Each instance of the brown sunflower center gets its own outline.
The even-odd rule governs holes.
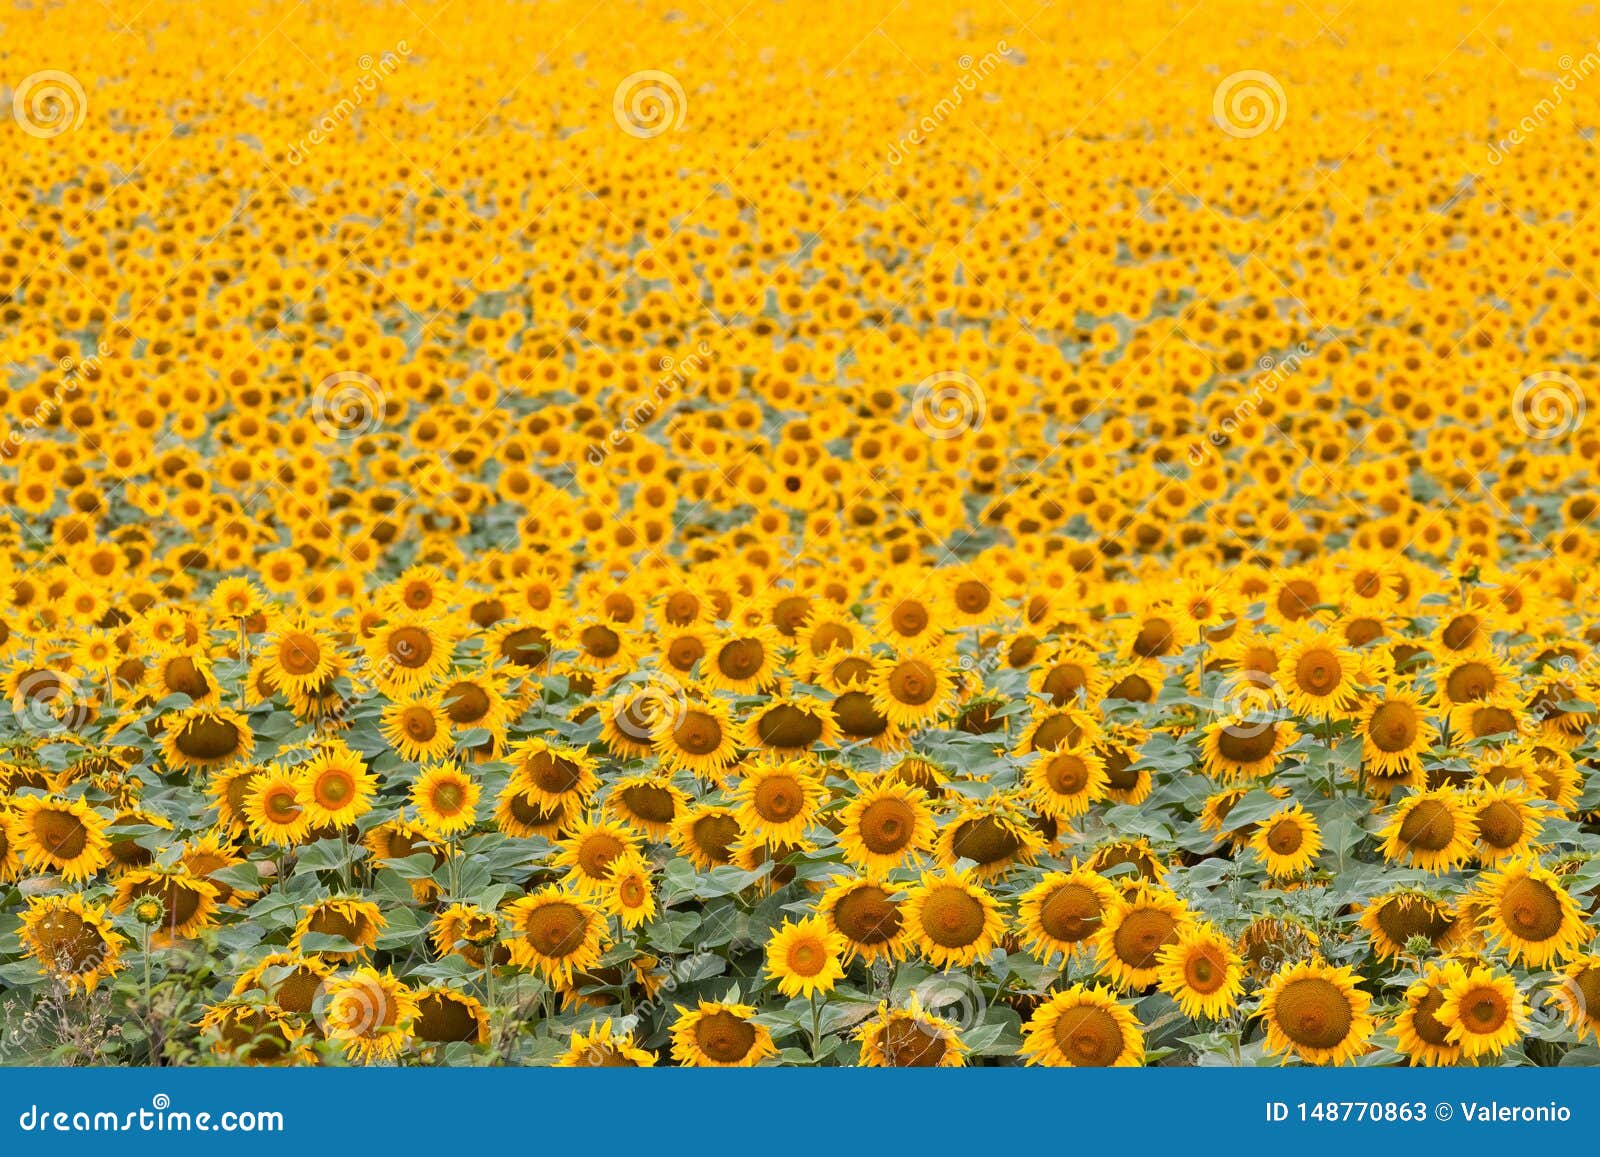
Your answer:
[[[401,728],[408,737],[417,742],[424,743],[431,741],[437,734],[438,726],[431,710],[423,706],[414,706],[404,709],[401,716]]]
[[[1500,900],[1501,917],[1510,930],[1519,938],[1526,941],[1541,942],[1554,937],[1561,929],[1563,922],[1563,910],[1554,889],[1542,881],[1524,877],[1512,881],[1505,887]]]
[[[389,636],[387,647],[390,658],[399,665],[408,669],[417,669],[427,665],[433,655],[433,640],[423,628],[407,625],[396,630]]]
[[[1296,665],[1295,677],[1298,685],[1304,692],[1318,696],[1327,696],[1337,688],[1342,677],[1342,669],[1337,656],[1328,650],[1312,649],[1301,656]]]
[[[956,855],[970,859],[981,865],[995,864],[1007,860],[1018,853],[1023,848],[1023,839],[1007,824],[993,816],[982,816],[963,821],[957,826],[952,836],[951,845]]]
[[[1444,1001],[1443,993],[1436,988],[1428,991],[1417,1004],[1412,1014],[1412,1027],[1417,1036],[1425,1042],[1436,1047],[1448,1047],[1448,1038],[1449,1028],[1438,1017],[1438,1013]]]
[[[1511,1011],[1503,993],[1494,988],[1476,988],[1460,1001],[1461,1012],[1473,1031],[1481,1033],[1493,1032],[1504,1024]]]
[[[1193,990],[1204,995],[1215,992],[1223,986],[1228,978],[1223,964],[1204,951],[1198,951],[1189,957],[1185,967],[1185,976],[1188,986]]]
[[[964,948],[976,943],[983,936],[986,912],[980,901],[961,887],[950,885],[935,885],[925,899],[922,912],[924,931],[930,940],[944,948]]]
[[[767,821],[777,823],[786,822],[802,812],[806,797],[802,785],[793,777],[777,774],[766,776],[756,788],[752,797],[756,811]]]
[[[279,641],[278,660],[284,670],[295,676],[306,676],[315,672],[321,663],[321,649],[314,637],[302,632],[292,632]]]
[[[701,1016],[695,1024],[694,1035],[699,1049],[710,1059],[723,1064],[733,1064],[745,1058],[756,1044],[757,1036],[755,1028],[743,1019],[727,1011],[719,1010]]]
[[[1304,1047],[1320,1049],[1336,1048],[1349,1036],[1353,1021],[1350,1005],[1343,991],[1335,983],[1320,977],[1306,977],[1290,981],[1279,991],[1276,1002],[1276,1018],[1281,1029],[1291,1041]]]
[[[661,787],[648,784],[637,784],[623,788],[620,794],[623,804],[633,816],[652,824],[670,823],[676,815],[675,800],[672,793]]]
[[[1419,733],[1419,721],[1415,710],[1410,704],[1402,702],[1386,702],[1376,709],[1368,726],[1368,735],[1379,750],[1388,753],[1408,750],[1416,740]]]
[[[740,835],[740,828],[737,820],[731,816],[719,814],[700,817],[692,826],[691,834],[696,846],[702,854],[715,863],[729,863],[732,858],[731,847]]]
[[[576,951],[583,945],[589,925],[588,916],[575,905],[566,901],[558,900],[539,907],[529,914],[523,927],[523,935],[528,944],[545,957],[559,959]]]
[[[907,1018],[894,1019],[883,1028],[881,1046],[887,1065],[891,1067],[937,1067],[947,1051],[948,1046],[942,1036],[925,1028],[917,1021]]]
[[[1062,663],[1051,668],[1041,682],[1041,690],[1055,706],[1062,706],[1076,699],[1080,690],[1087,686],[1088,674],[1080,664]]]
[[[1113,1015],[1105,1009],[1090,1005],[1080,1005],[1065,1010],[1056,1020],[1053,1026],[1054,1039],[1063,1056],[1077,1067],[1104,1067],[1113,1065],[1123,1052],[1125,1045],[1121,1026]]]
[[[890,693],[898,702],[913,706],[922,706],[933,699],[937,689],[937,675],[930,665],[920,660],[907,660],[897,665],[891,672],[888,682]]]
[[[1090,777],[1089,766],[1083,758],[1071,753],[1063,753],[1054,757],[1047,766],[1045,774],[1046,781],[1052,791],[1059,795],[1068,796],[1076,795],[1087,788]]]
[[[463,1000],[452,998],[442,993],[426,993],[417,1001],[417,1015],[413,1023],[415,1035],[420,1039],[432,1042],[461,1041],[476,1041],[479,1033],[478,1022],[471,1009]]]
[[[1077,883],[1066,883],[1055,889],[1040,907],[1040,926],[1049,937],[1060,942],[1075,944],[1093,935],[1099,928],[1102,916],[1102,905],[1099,897],[1092,889]]]
[[[1275,748],[1277,739],[1277,724],[1272,722],[1260,722],[1242,726],[1225,727],[1218,733],[1217,744],[1218,753],[1229,762],[1245,765],[1256,764],[1269,757]]]
[[[1267,844],[1274,853],[1285,856],[1294,855],[1304,844],[1304,831],[1298,823],[1289,819],[1283,819],[1273,824],[1267,835]]]
[[[443,700],[447,713],[454,723],[465,726],[475,723],[487,714],[491,705],[490,697],[484,689],[471,682],[459,682],[452,685],[445,693]]]
[[[886,797],[872,802],[862,812],[859,823],[859,833],[862,843],[874,854],[885,855],[899,852],[909,844],[914,834],[917,814],[915,808],[904,800],[896,797]]]
[[[849,691],[837,697],[833,705],[834,714],[840,728],[850,737],[860,739],[872,739],[884,733],[889,725],[888,719],[875,709],[868,693],[860,691]]]
[[[809,747],[822,736],[822,720],[810,712],[789,704],[780,704],[763,713],[758,719],[756,726],[757,734],[764,745],[777,748],[796,749]]]
[[[1494,690],[1496,683],[1494,673],[1487,665],[1476,662],[1469,662],[1456,667],[1449,675],[1446,681],[1446,687],[1451,699],[1456,702],[1468,702],[1481,700]]]
[[[1153,967],[1160,949],[1175,938],[1176,923],[1170,914],[1156,909],[1138,908],[1128,913],[1118,926],[1112,938],[1113,949],[1118,959],[1130,968],[1143,969]]]
[[[1479,810],[1477,817],[1477,825],[1480,838],[1492,848],[1501,849],[1512,847],[1519,841],[1526,827],[1520,811],[1508,802],[1501,800],[1495,800]]]
[[[756,676],[761,670],[765,661],[766,653],[762,643],[754,639],[737,639],[723,645],[718,652],[716,661],[719,671],[726,677],[736,680],[747,680]]]
[[[685,712],[673,733],[673,741],[679,749],[692,755],[708,755],[718,750],[723,738],[721,726],[715,718],[708,714],[691,709]]]
[[[957,606],[964,614],[977,614],[987,609],[992,600],[992,594],[987,585],[978,580],[964,580],[956,585],[954,599]]]
[[[867,885],[855,889],[840,898],[833,908],[833,921],[841,933],[854,943],[865,945],[876,945],[892,939],[901,931],[902,919],[898,906],[885,890],[875,885]]]
[[[594,658],[607,659],[614,657],[621,650],[621,639],[617,632],[606,626],[599,624],[595,624],[585,628],[580,635],[580,642],[584,650]]]
[[[83,853],[88,844],[89,830],[80,818],[68,811],[45,808],[36,813],[32,821],[34,839],[49,856],[65,861],[71,861]]]
[[[1438,800],[1425,799],[1414,805],[1408,812],[1401,824],[1399,831],[1399,839],[1406,847],[1433,852],[1441,851],[1449,846],[1454,838],[1456,829],[1455,816],[1449,806]]]

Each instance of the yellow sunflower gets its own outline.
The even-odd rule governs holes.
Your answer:
[[[1410,774],[1419,766],[1420,757],[1438,738],[1438,732],[1427,717],[1427,709],[1422,698],[1414,692],[1397,686],[1385,686],[1360,711],[1357,730],[1363,741],[1363,762],[1380,776],[1398,777]]]
[[[1251,846],[1263,862],[1269,875],[1276,879],[1286,879],[1301,875],[1309,869],[1323,848],[1320,831],[1312,816],[1298,803],[1278,811],[1260,823],[1251,841]]]
[[[1169,892],[1142,881],[1118,897],[1103,913],[1100,930],[1094,936],[1099,970],[1120,990],[1144,989],[1155,983],[1159,977],[1160,953],[1163,948],[1178,941],[1193,926],[1193,918],[1180,900]]]
[[[812,998],[815,994],[831,992],[836,982],[845,976],[841,961],[848,949],[845,939],[840,933],[831,930],[823,917],[811,916],[796,922],[785,921],[769,938],[766,948],[766,972],[781,994],[788,997]]]
[[[620,823],[594,818],[577,823],[560,838],[558,854],[551,860],[552,866],[567,870],[566,882],[577,892],[590,897],[602,895],[610,889],[613,863],[626,854],[639,852],[636,837],[628,827]]]
[[[606,813],[652,839],[663,839],[669,836],[673,825],[685,812],[691,803],[688,794],[673,783],[671,777],[663,773],[646,773],[616,778],[605,800]]]
[[[362,755],[340,743],[321,746],[312,757],[298,769],[297,778],[300,799],[310,825],[315,828],[346,828],[372,809],[372,798],[378,787],[377,779],[368,771]]]
[[[1004,931],[1004,924],[998,905],[989,893],[970,879],[970,873],[948,870],[941,874],[924,873],[918,885],[907,892],[903,913],[909,936],[918,946],[924,958],[938,968],[965,967],[994,949]]]
[[[305,806],[301,776],[274,763],[248,781],[244,805],[244,818],[253,837],[260,842],[280,847],[291,847],[300,843],[311,829],[311,821]]]
[[[411,1042],[418,1010],[415,994],[389,972],[380,973],[370,966],[362,966],[346,976],[336,978],[329,983],[320,1021],[329,1040],[342,1044],[348,1057],[365,1063],[396,1058]]]
[[[1141,1028],[1131,1009],[1121,1004],[1109,990],[1079,984],[1054,994],[1035,1010],[1025,1027],[1021,1051],[1029,1064],[1057,1067],[1139,1067],[1144,1061],[1144,1043]]]
[[[808,829],[816,822],[819,811],[827,800],[827,792],[815,767],[801,760],[788,760],[777,764],[757,763],[749,764],[732,795],[737,805],[737,814],[742,830],[770,844],[793,844],[803,840]]]
[[[1472,857],[1477,834],[1472,812],[1461,793],[1450,787],[1412,794],[1400,803],[1379,833],[1386,860],[1435,873],[1453,870]]]
[[[1466,1058],[1496,1056],[1521,1039],[1527,1028],[1529,1013],[1528,1005],[1512,977],[1484,966],[1475,966],[1469,969],[1458,963],[1451,963],[1442,981],[1443,1001],[1437,1013],[1438,1020],[1448,1027],[1447,1040],[1459,1047]]]
[[[830,929],[843,936],[847,947],[846,959],[859,958],[870,965],[881,959],[893,961],[904,957],[910,932],[904,912],[904,904],[896,899],[892,888],[870,880],[846,878],[830,886],[819,899],[817,907]]]
[[[1226,780],[1257,779],[1270,775],[1276,768],[1285,750],[1300,737],[1293,723],[1275,715],[1251,712],[1225,716],[1205,726],[1201,741],[1201,752],[1205,770],[1208,775]]]
[[[162,746],[163,754],[169,766],[180,768],[216,768],[249,758],[254,750],[254,735],[245,716],[234,710],[218,707],[191,707],[171,714],[163,719]]]
[[[381,714],[380,729],[385,741],[404,760],[421,763],[447,759],[454,752],[455,742],[449,716],[439,695],[430,693],[402,695],[385,706]]]
[[[605,898],[607,910],[618,917],[626,928],[633,929],[651,921],[656,915],[655,893],[649,864],[638,851],[629,849],[610,861]]]
[[[881,877],[900,865],[915,860],[932,846],[934,835],[934,818],[922,791],[903,782],[855,780],[855,790],[845,807],[837,813],[839,843],[846,861],[857,866],[870,877]]]
[[[1338,1066],[1364,1053],[1375,1027],[1369,1012],[1372,998],[1358,987],[1351,967],[1334,967],[1317,958],[1287,966],[1275,974],[1264,989],[1258,1014],[1266,1026],[1266,1050],[1271,1054],[1291,1053],[1309,1065]]]
[[[478,999],[443,982],[437,982],[413,992],[415,1011],[412,1022],[412,1033],[416,1041],[431,1044],[462,1042],[480,1046],[489,1043],[491,1032],[489,1011]]]
[[[1413,888],[1402,888],[1373,898],[1362,907],[1358,922],[1371,938],[1372,949],[1380,960],[1392,959],[1407,951],[1407,943],[1414,937],[1422,937],[1436,950],[1445,949],[1459,939],[1462,931],[1456,911],[1449,903]]]
[[[105,915],[105,906],[88,904],[81,895],[73,893],[28,898],[17,934],[27,956],[38,962],[40,973],[66,984],[70,990],[93,991],[101,980],[108,978],[124,967],[121,957],[124,938],[112,928]]]
[[[877,1011],[856,1029],[855,1038],[861,1049],[859,1063],[862,1067],[920,1068],[925,1067],[960,1067],[965,1065],[968,1046],[961,1041],[958,1026],[923,1010],[917,991],[912,990],[906,1009],[895,1009],[880,1001]]]
[[[387,925],[387,921],[376,903],[359,896],[338,895],[316,900],[304,906],[290,941],[290,949],[297,953],[313,953],[334,960],[353,960],[375,947],[379,935]],[[311,936],[328,937],[344,941],[349,947],[340,946],[307,948],[308,940]]]
[[[476,821],[476,809],[481,792],[481,785],[457,766],[448,764],[426,769],[411,787],[410,799],[420,821],[427,829],[447,837],[469,830]]]
[[[953,668],[949,660],[933,652],[905,654],[895,659],[882,659],[875,664],[870,688],[872,706],[894,727],[914,729],[934,722],[953,706],[957,689]]]
[[[110,863],[110,846],[106,834],[108,824],[103,816],[81,799],[61,799],[29,795],[14,797],[11,827],[22,860],[36,871],[57,873],[68,882],[87,880]]]
[[[1393,1028],[1396,1039],[1396,1050],[1406,1057],[1412,1066],[1445,1066],[1457,1064],[1462,1055],[1461,1046],[1450,1039],[1451,1027],[1440,1019],[1440,1012],[1445,1000],[1445,986],[1454,974],[1462,971],[1459,965],[1453,963],[1447,966],[1429,965],[1423,975],[1409,985],[1405,993],[1405,1006],[1396,1018]]]
[[[1209,926],[1202,924],[1183,930],[1176,940],[1163,946],[1158,955],[1157,983],[1160,989],[1175,999],[1184,1015],[1194,1019],[1220,1020],[1234,1010],[1243,991],[1243,961],[1228,939]]]
[[[504,916],[510,935],[507,941],[513,963],[519,967],[537,970],[549,983],[570,986],[573,972],[590,969],[599,961],[607,935],[605,913],[578,898],[553,887],[516,899],[504,909]]]
[[[738,751],[734,729],[726,706],[717,700],[689,700],[680,710],[659,712],[651,733],[656,752],[664,764],[671,769],[706,774],[718,772],[734,761]]]
[[[1073,862],[1069,872],[1048,872],[1020,898],[1017,923],[1028,953],[1046,963],[1057,953],[1069,957],[1092,948],[1106,910],[1117,902],[1117,889],[1099,873]]]
[[[1043,753],[1029,765],[1025,775],[1025,783],[1034,806],[1039,812],[1061,821],[1069,820],[1086,812],[1093,802],[1108,796],[1109,780],[1104,761],[1093,751],[1057,750]]]
[[[1562,887],[1560,878],[1531,858],[1516,858],[1480,876],[1474,893],[1479,901],[1480,927],[1497,942],[1512,963],[1522,962],[1533,969],[1571,961],[1592,936],[1573,897]]]
[[[673,1057],[681,1065],[691,1067],[753,1067],[778,1051],[767,1028],[752,1021],[757,1009],[743,1004],[700,1001],[694,1012],[677,1005],[678,1017],[671,1032]]]
[[[570,1068],[585,1067],[652,1067],[657,1059],[654,1053],[637,1046],[631,1031],[618,1034],[613,1032],[612,1021],[609,1017],[597,1025],[592,1025],[587,1035],[582,1029],[574,1030],[567,1050],[556,1062],[556,1067]]]
[[[185,868],[183,867],[135,869],[118,877],[116,895],[111,902],[112,911],[119,913],[127,912],[143,897],[157,897],[162,903],[159,931],[167,940],[191,938],[201,929],[211,926],[216,912],[218,892],[216,885],[192,875]]]

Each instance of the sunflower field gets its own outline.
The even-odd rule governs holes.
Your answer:
[[[1600,1062],[1600,450],[1597,28],[1580,5],[1179,3],[873,2],[326,0],[32,0],[0,12],[0,680],[0,1063],[37,1065],[884,1066],[1592,1065]]]

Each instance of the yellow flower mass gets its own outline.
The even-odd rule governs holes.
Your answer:
[[[1579,87],[1600,65],[1584,11],[1354,3],[1322,15],[1222,0],[1195,21],[1154,0],[1105,7],[928,0],[893,8],[503,0],[307,5],[151,1],[111,35],[87,35],[75,2],[10,8],[0,71],[0,925],[0,1004],[16,1014],[20,1063],[668,1066],[1556,1065],[1588,1060],[1597,1028],[1600,823],[1600,424],[1596,157]]]

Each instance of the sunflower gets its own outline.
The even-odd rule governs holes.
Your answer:
[[[383,708],[380,725],[382,737],[402,759],[413,762],[434,762],[448,758],[453,752],[455,744],[449,715],[438,694],[414,694],[401,696]]]
[[[1277,681],[1288,709],[1300,715],[1329,718],[1341,715],[1354,697],[1360,665],[1355,656],[1326,633],[1313,631],[1299,634],[1283,650],[1277,674]]]
[[[909,937],[916,942],[924,958],[938,968],[965,967],[994,949],[1004,931],[1004,924],[998,905],[989,893],[971,880],[969,872],[948,870],[941,874],[924,873],[918,885],[907,892],[903,913]]]
[[[572,814],[586,807],[601,783],[596,773],[597,761],[587,753],[577,748],[552,744],[540,738],[531,738],[512,747],[506,757],[513,764],[512,779],[527,797],[548,809],[560,808]]]
[[[708,655],[700,667],[703,682],[709,689],[747,695],[759,693],[773,681],[777,665],[779,637],[774,629],[764,626],[738,628],[711,640]]]
[[[254,749],[254,735],[245,716],[231,709],[216,707],[191,707],[171,714],[163,719],[162,750],[168,766],[179,768],[218,768],[240,760],[248,760]]]
[[[1284,751],[1299,738],[1299,733],[1289,721],[1280,717],[1252,712],[1228,715],[1207,725],[1201,738],[1201,752],[1206,774],[1227,780],[1256,779],[1271,775]]]
[[[368,663],[367,669],[376,685],[387,693],[411,694],[436,685],[450,668],[454,641],[446,631],[442,620],[407,614],[380,627],[363,641]]]
[[[829,887],[819,899],[817,909],[832,930],[844,937],[846,948],[845,959],[859,958],[870,965],[881,959],[893,961],[904,957],[910,931],[904,912],[904,904],[896,899],[890,887],[868,880],[847,878]]]
[[[555,888],[546,888],[516,900],[504,909],[505,922],[510,932],[507,942],[513,964],[526,969],[536,969],[549,983],[570,986],[573,972],[586,970],[598,963],[607,934],[605,914],[581,899]]]
[[[1025,774],[1025,782],[1032,803],[1037,811],[1061,821],[1069,820],[1086,812],[1094,801],[1107,797],[1109,780],[1103,760],[1092,751],[1058,750],[1044,753],[1030,764]]]
[[[845,939],[840,933],[831,930],[823,917],[813,916],[797,922],[785,921],[781,928],[773,932],[766,945],[766,970],[768,977],[776,982],[778,990],[783,996],[811,998],[816,994],[832,992],[836,982],[844,977],[841,960],[849,949]]]
[[[497,797],[494,816],[495,822],[502,832],[516,838],[527,839],[538,836],[552,839],[569,819],[568,809],[560,806],[547,807],[531,795],[514,774],[506,783]]]
[[[625,824],[595,818],[579,822],[561,836],[559,853],[550,861],[552,867],[567,869],[566,883],[583,896],[600,896],[611,888],[613,863],[626,854],[638,852],[635,836]]]
[[[1528,1027],[1529,1009],[1513,978],[1482,965],[1469,969],[1458,963],[1451,963],[1441,981],[1443,1001],[1437,1013],[1438,1020],[1448,1027],[1447,1038],[1469,1058],[1496,1056],[1521,1039]]]
[[[605,899],[607,910],[621,919],[624,927],[631,930],[651,921],[656,915],[655,893],[649,864],[637,850],[628,850],[610,862]]]
[[[310,830],[311,821],[305,806],[301,776],[274,763],[247,781],[243,815],[253,837],[262,843],[283,847],[291,847],[299,844]]]
[[[36,871],[57,873],[68,882],[87,880],[110,863],[110,846],[106,834],[108,824],[103,816],[81,799],[63,799],[22,795],[12,799],[13,810],[9,829],[16,841],[17,850],[23,861]]]
[[[1357,730],[1363,741],[1363,762],[1376,774],[1388,777],[1403,777],[1414,773],[1419,767],[1420,755],[1437,740],[1439,734],[1427,718],[1423,699],[1414,692],[1395,686],[1385,686],[1360,711]]]
[[[822,700],[792,695],[776,695],[753,711],[744,727],[743,740],[747,747],[794,755],[804,753],[815,747],[834,747],[838,739],[838,727],[828,704]]]
[[[1539,836],[1545,817],[1532,793],[1516,783],[1495,784],[1484,782],[1468,796],[1467,805],[1471,812],[1478,843],[1477,858],[1482,865],[1491,866],[1503,860],[1524,856]]]
[[[505,677],[501,671],[491,669],[474,675],[468,675],[457,672],[447,678],[437,693],[437,700],[449,719],[453,730],[462,732],[483,731],[488,732],[488,739],[472,748],[476,757],[489,758],[496,754],[503,739],[511,708],[499,686]]]
[[[1450,1039],[1451,1028],[1439,1018],[1445,997],[1445,986],[1455,973],[1463,973],[1459,965],[1452,964],[1447,966],[1429,965],[1423,975],[1409,985],[1405,993],[1405,1005],[1395,1020],[1393,1029],[1396,1040],[1396,1050],[1406,1057],[1412,1066],[1445,1066],[1457,1064],[1462,1055],[1461,1046]]]
[[[378,787],[377,779],[369,772],[360,753],[339,743],[322,746],[297,772],[300,800],[305,808],[306,818],[314,828],[343,828],[353,826],[356,821],[372,809],[372,798]]]
[[[965,1065],[968,1046],[961,1041],[957,1026],[924,1010],[917,992],[913,988],[906,1009],[892,1009],[885,1000],[880,1002],[877,1011],[857,1028],[854,1038],[861,1047],[859,1062],[861,1067],[917,1068],[928,1067],[960,1067]]]
[[[412,785],[410,799],[420,822],[431,831],[447,837],[469,830],[475,822],[477,805],[481,792],[481,785],[457,766],[448,764],[427,769]]]
[[[680,1065],[696,1067],[754,1067],[767,1057],[776,1055],[777,1049],[767,1028],[754,1022],[755,1008],[737,1003],[706,1002],[702,1000],[694,1011],[676,1005],[678,1017],[671,1031],[673,1057]]]
[[[331,640],[317,631],[303,620],[292,619],[281,626],[266,642],[258,661],[267,678],[274,687],[289,693],[306,693],[320,686],[336,673],[338,666],[335,648]]]
[[[1358,988],[1351,967],[1334,967],[1317,958],[1286,966],[1273,976],[1264,989],[1258,1014],[1266,1026],[1266,1050],[1271,1054],[1292,1053],[1307,1064],[1334,1066],[1342,1064],[1364,1053],[1375,1026],[1369,1014],[1371,997]]]
[[[272,952],[237,977],[232,988],[232,995],[238,998],[257,991],[269,1002],[289,1013],[302,1017],[311,1016],[328,982],[337,972],[336,966],[315,956],[303,956],[290,952]]]
[[[1120,990],[1144,989],[1155,983],[1159,975],[1159,956],[1162,948],[1179,940],[1192,926],[1192,918],[1179,898],[1164,890],[1141,881],[1105,909],[1095,940],[1099,970]]]
[[[1054,707],[1098,705],[1104,695],[1107,684],[1106,677],[1093,651],[1071,643],[1059,645],[1043,658],[1029,676],[1028,689]]]
[[[586,1067],[652,1067],[657,1059],[654,1053],[637,1046],[632,1031],[614,1034],[610,1017],[597,1025],[592,1025],[587,1035],[582,1029],[574,1030],[567,1051],[555,1062],[557,1067],[569,1068]]]
[[[734,849],[742,834],[738,813],[730,808],[718,806],[701,806],[688,808],[681,818],[675,822],[672,831],[672,842],[675,849],[701,871],[707,871],[717,866],[733,863]]]
[[[212,883],[218,890],[217,900],[220,905],[236,906],[242,901],[253,899],[257,893],[210,878],[215,873],[247,862],[225,833],[208,832],[189,841],[185,846],[180,858],[181,865],[194,876]]]
[[[1117,902],[1117,889],[1098,873],[1073,861],[1070,872],[1048,872],[1019,899],[1018,925],[1028,952],[1046,964],[1057,952],[1068,958],[1092,947],[1106,910]]]
[[[1139,1067],[1144,1061],[1144,1043],[1141,1028],[1131,1009],[1119,1003],[1111,991],[1079,984],[1054,994],[1035,1010],[1024,1028],[1024,1037],[1020,1052],[1027,1058],[1027,1063],[1055,1067]]]
[[[1370,937],[1373,951],[1380,960],[1392,959],[1407,951],[1407,943],[1416,936],[1425,939],[1437,950],[1443,950],[1457,941],[1463,931],[1456,910],[1448,903],[1413,888],[1402,888],[1373,898],[1362,906],[1358,922]]]
[[[1242,992],[1243,961],[1228,940],[1208,925],[1201,924],[1184,930],[1175,941],[1164,945],[1159,952],[1157,982],[1159,989],[1176,999],[1183,1014],[1193,1019],[1219,1020],[1233,1011]]]
[[[674,822],[682,816],[690,805],[689,795],[673,784],[671,777],[663,773],[646,773],[616,779],[604,803],[607,814],[653,839],[663,839],[669,836]]]
[[[1529,968],[1542,968],[1572,960],[1591,936],[1574,899],[1562,888],[1560,879],[1532,858],[1519,858],[1505,862],[1498,870],[1480,875],[1475,891],[1479,904],[1481,928],[1496,941],[1512,963],[1525,962]]]
[[[191,938],[201,929],[211,926],[217,908],[218,888],[214,885],[179,867],[138,869],[126,873],[118,879],[116,893],[111,903],[112,911],[119,913],[126,912],[143,897],[157,897],[162,903],[161,935],[170,940]]]
[[[481,1046],[488,1043],[491,1035],[489,1010],[477,999],[440,981],[413,992],[415,1008],[412,1030],[415,1041],[433,1044],[460,1042]]]
[[[0,883],[6,883],[16,878],[21,871],[22,863],[18,848],[18,839],[13,827],[14,822],[5,806],[0,805]]]
[[[1472,856],[1477,835],[1474,819],[1465,797],[1454,788],[1445,787],[1408,796],[1396,807],[1388,822],[1379,833],[1385,858],[1392,862],[1403,862],[1409,866],[1434,873],[1450,871],[1464,863]]]
[[[1477,704],[1482,705],[1511,706],[1519,693],[1511,670],[1503,660],[1485,650],[1463,654],[1451,654],[1441,664],[1436,674],[1436,681],[1441,700],[1448,706],[1454,708]]]
[[[933,652],[907,653],[895,659],[881,659],[875,663],[870,685],[872,707],[894,727],[913,729],[932,723],[943,715],[954,703],[957,688],[952,666],[948,660]]]
[[[706,774],[718,772],[735,760],[738,751],[733,727],[726,706],[716,700],[690,700],[679,711],[659,712],[651,733],[656,752],[664,764],[671,769]]]
[[[1014,751],[1014,755],[1021,756],[1033,752],[1078,751],[1091,749],[1100,739],[1102,732],[1099,720],[1087,710],[1075,705],[1035,710],[1032,719],[1019,738]]]
[[[1577,956],[1563,967],[1559,986],[1555,990],[1556,1002],[1566,1016],[1568,1024],[1580,1042],[1587,1036],[1593,1039],[1600,1039],[1600,956],[1587,954]]]
[[[757,763],[750,765],[733,793],[741,829],[769,844],[793,844],[803,840],[808,829],[816,822],[818,813],[827,800],[827,793],[815,767],[801,760],[790,760],[779,764]]]
[[[197,1026],[204,1032],[216,1034],[211,1050],[229,1063],[249,1065],[282,1065],[315,1063],[315,1055],[302,1042],[306,1031],[297,1025],[293,1014],[275,1004],[234,997],[222,1000],[208,1007]]]
[[[354,960],[376,946],[378,936],[388,924],[376,903],[358,896],[338,895],[313,901],[303,907],[290,941],[290,949],[296,953],[309,952],[335,960]],[[341,940],[350,946],[306,948],[307,939],[312,936]]]
[[[220,689],[209,660],[202,650],[188,644],[181,646],[163,646],[146,668],[143,675],[143,692],[154,702],[159,703],[174,695],[188,695],[192,707],[214,706],[220,702]]]
[[[368,966],[363,966],[346,976],[337,978],[329,983],[319,1019],[329,1040],[342,1044],[348,1058],[365,1062],[394,1060],[412,1040],[418,1009],[415,994],[389,972],[380,973]]]
[[[105,915],[105,906],[88,904],[81,895],[73,893],[28,898],[17,934],[27,956],[39,962],[40,975],[48,976],[66,984],[70,990],[93,991],[101,980],[108,978],[124,967],[121,957],[124,938],[113,930]]]
[[[1250,844],[1264,864],[1269,875],[1276,879],[1288,879],[1306,872],[1323,849],[1322,838],[1315,820],[1301,805],[1296,804],[1274,813],[1259,825]]]
[[[935,851],[935,858],[942,866],[953,868],[962,860],[973,861],[971,874],[982,883],[1000,879],[1015,865],[1032,865],[1044,848],[1044,842],[1031,826],[1026,817],[1004,802],[986,802],[963,809],[943,827]]]
[[[903,783],[857,780],[849,802],[837,813],[838,839],[846,861],[859,867],[868,877],[877,878],[928,851],[934,839],[934,819],[922,790]]]

